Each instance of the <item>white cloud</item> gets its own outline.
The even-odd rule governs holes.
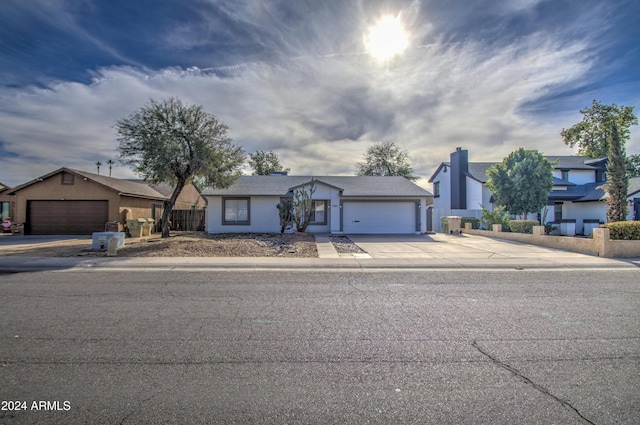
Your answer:
[[[151,98],[160,99],[175,96],[188,103],[200,104],[230,126],[233,139],[247,151],[273,150],[279,154],[282,163],[297,174],[352,174],[368,145],[387,139],[393,140],[408,151],[418,174],[427,178],[457,145],[467,148],[473,161],[499,160],[518,147],[537,149],[547,154],[572,154],[561,142],[559,130],[577,122],[575,111],[560,114],[528,113],[526,106],[562,87],[578,84],[590,67],[587,42],[568,43],[540,33],[517,39],[501,50],[492,50],[482,44],[471,42],[454,45],[436,42],[429,48],[410,48],[403,56],[382,67],[366,55],[302,55],[276,63],[256,62],[223,69],[208,70],[171,68],[155,71],[116,67],[97,70],[93,84],[56,82],[46,89],[3,89],[0,93],[0,141],[4,150],[19,156],[0,159],[1,170],[0,181],[16,185],[62,166],[94,171],[94,161],[115,158],[117,143],[113,126],[118,119],[131,113]],[[114,177],[130,177],[131,173],[123,168],[115,168]],[[638,147],[637,136],[629,147]]]

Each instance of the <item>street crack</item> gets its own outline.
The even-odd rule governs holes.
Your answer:
[[[578,416],[585,424],[596,425],[583,415],[573,406],[568,402],[560,398],[553,394],[547,389],[523,375],[520,371],[506,363],[501,361],[484,350],[480,347],[477,341],[473,341],[471,345],[487,358],[491,360],[491,362],[513,374],[518,379],[528,385],[529,385],[546,396],[552,398],[560,404],[566,409]]]

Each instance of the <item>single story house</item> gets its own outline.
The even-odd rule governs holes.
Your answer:
[[[145,218],[160,219],[163,208],[163,204],[167,197],[144,182],[125,180],[67,168],[61,168],[7,191],[13,206],[12,221],[16,223],[24,223],[25,234],[74,234],[85,235],[106,230],[104,225],[108,222],[124,223],[126,219]],[[185,191],[198,190],[185,188]]]
[[[304,176],[273,175],[269,176],[242,176],[232,185],[225,189],[209,188],[202,191],[202,195],[208,199],[206,227],[208,233],[260,232],[280,232],[281,226],[277,206],[283,198],[292,198],[297,189],[308,189],[312,179],[316,188],[312,198],[312,219],[307,231],[316,233],[355,234],[417,234],[426,232],[425,212],[430,193],[404,177],[356,176]]]
[[[553,187],[548,199],[547,206],[539,213],[546,223],[555,223],[560,225],[566,222],[575,226],[566,226],[569,232],[576,234],[589,234],[592,228],[606,222],[606,204],[604,200],[605,193],[602,187],[606,182],[606,174],[607,158],[592,159],[580,156],[544,156],[554,164],[553,179]],[[433,185],[434,199],[432,215],[433,230],[440,231],[440,217],[452,215],[478,218],[482,217],[481,206],[489,210],[494,210],[492,193],[487,187],[487,170],[499,162],[469,162],[467,150],[458,148],[450,156],[450,161],[441,163],[429,180]],[[629,213],[629,219],[633,219],[635,212]]]

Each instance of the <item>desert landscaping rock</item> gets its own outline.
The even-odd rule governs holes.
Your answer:
[[[314,235],[301,233],[287,234],[273,234],[269,233],[259,234],[228,234],[210,235],[203,232],[172,232],[172,236],[165,239],[155,236],[140,239],[136,238],[126,239],[125,247],[118,250],[117,255],[121,257],[274,257],[297,258],[317,258],[318,254]],[[0,250],[0,255],[8,255],[50,257],[72,257],[76,256],[99,257],[106,256],[106,252],[91,251],[91,240],[83,240],[63,241],[44,245],[32,246],[17,246],[7,247]]]
[[[346,254],[361,253],[367,253],[363,250],[356,244],[347,236],[341,235],[332,235],[329,239],[338,253]]]

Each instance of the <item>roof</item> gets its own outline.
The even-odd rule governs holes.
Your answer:
[[[11,189],[12,188],[8,186],[3,184],[4,183],[0,183],[0,193],[1,193],[7,190]]]
[[[132,181],[119,179],[78,170],[71,169],[63,167],[31,181],[14,188],[9,192],[12,194],[18,191],[57,174],[64,172],[68,172],[83,178],[93,181],[102,186],[126,196],[163,200],[168,198],[146,184]]]
[[[155,183],[147,182],[143,180],[139,179],[128,179],[128,181],[134,182],[146,185],[152,188],[164,196],[168,198],[172,195],[175,188],[167,183],[163,182]],[[195,184],[192,185],[199,193],[199,190]]]
[[[545,156],[545,158],[554,164],[554,169],[559,170],[606,170],[607,157],[595,159],[579,156]],[[469,171],[465,175],[482,183],[487,182],[487,170],[492,166],[501,162],[468,162]],[[450,162],[442,162],[430,178],[428,182],[433,182],[436,177],[443,167],[450,169]]]
[[[202,196],[244,196],[251,195],[274,196],[283,196],[291,193],[295,188],[308,183],[313,179],[317,183],[322,183],[341,191],[343,197],[387,197],[391,198],[410,197],[427,197],[433,195],[404,177],[380,176],[275,176],[241,176],[233,185],[226,189],[212,188],[207,188],[202,191]]]
[[[554,190],[550,192],[548,199],[550,200],[559,201],[564,200],[578,202],[600,201],[604,198],[605,192],[602,186],[606,183],[602,182],[594,182],[581,185],[568,186],[566,190]]]
[[[557,161],[557,164],[553,164],[555,169],[570,170],[606,170],[607,157],[603,158],[594,159],[581,156],[545,156],[546,159],[553,163]]]

